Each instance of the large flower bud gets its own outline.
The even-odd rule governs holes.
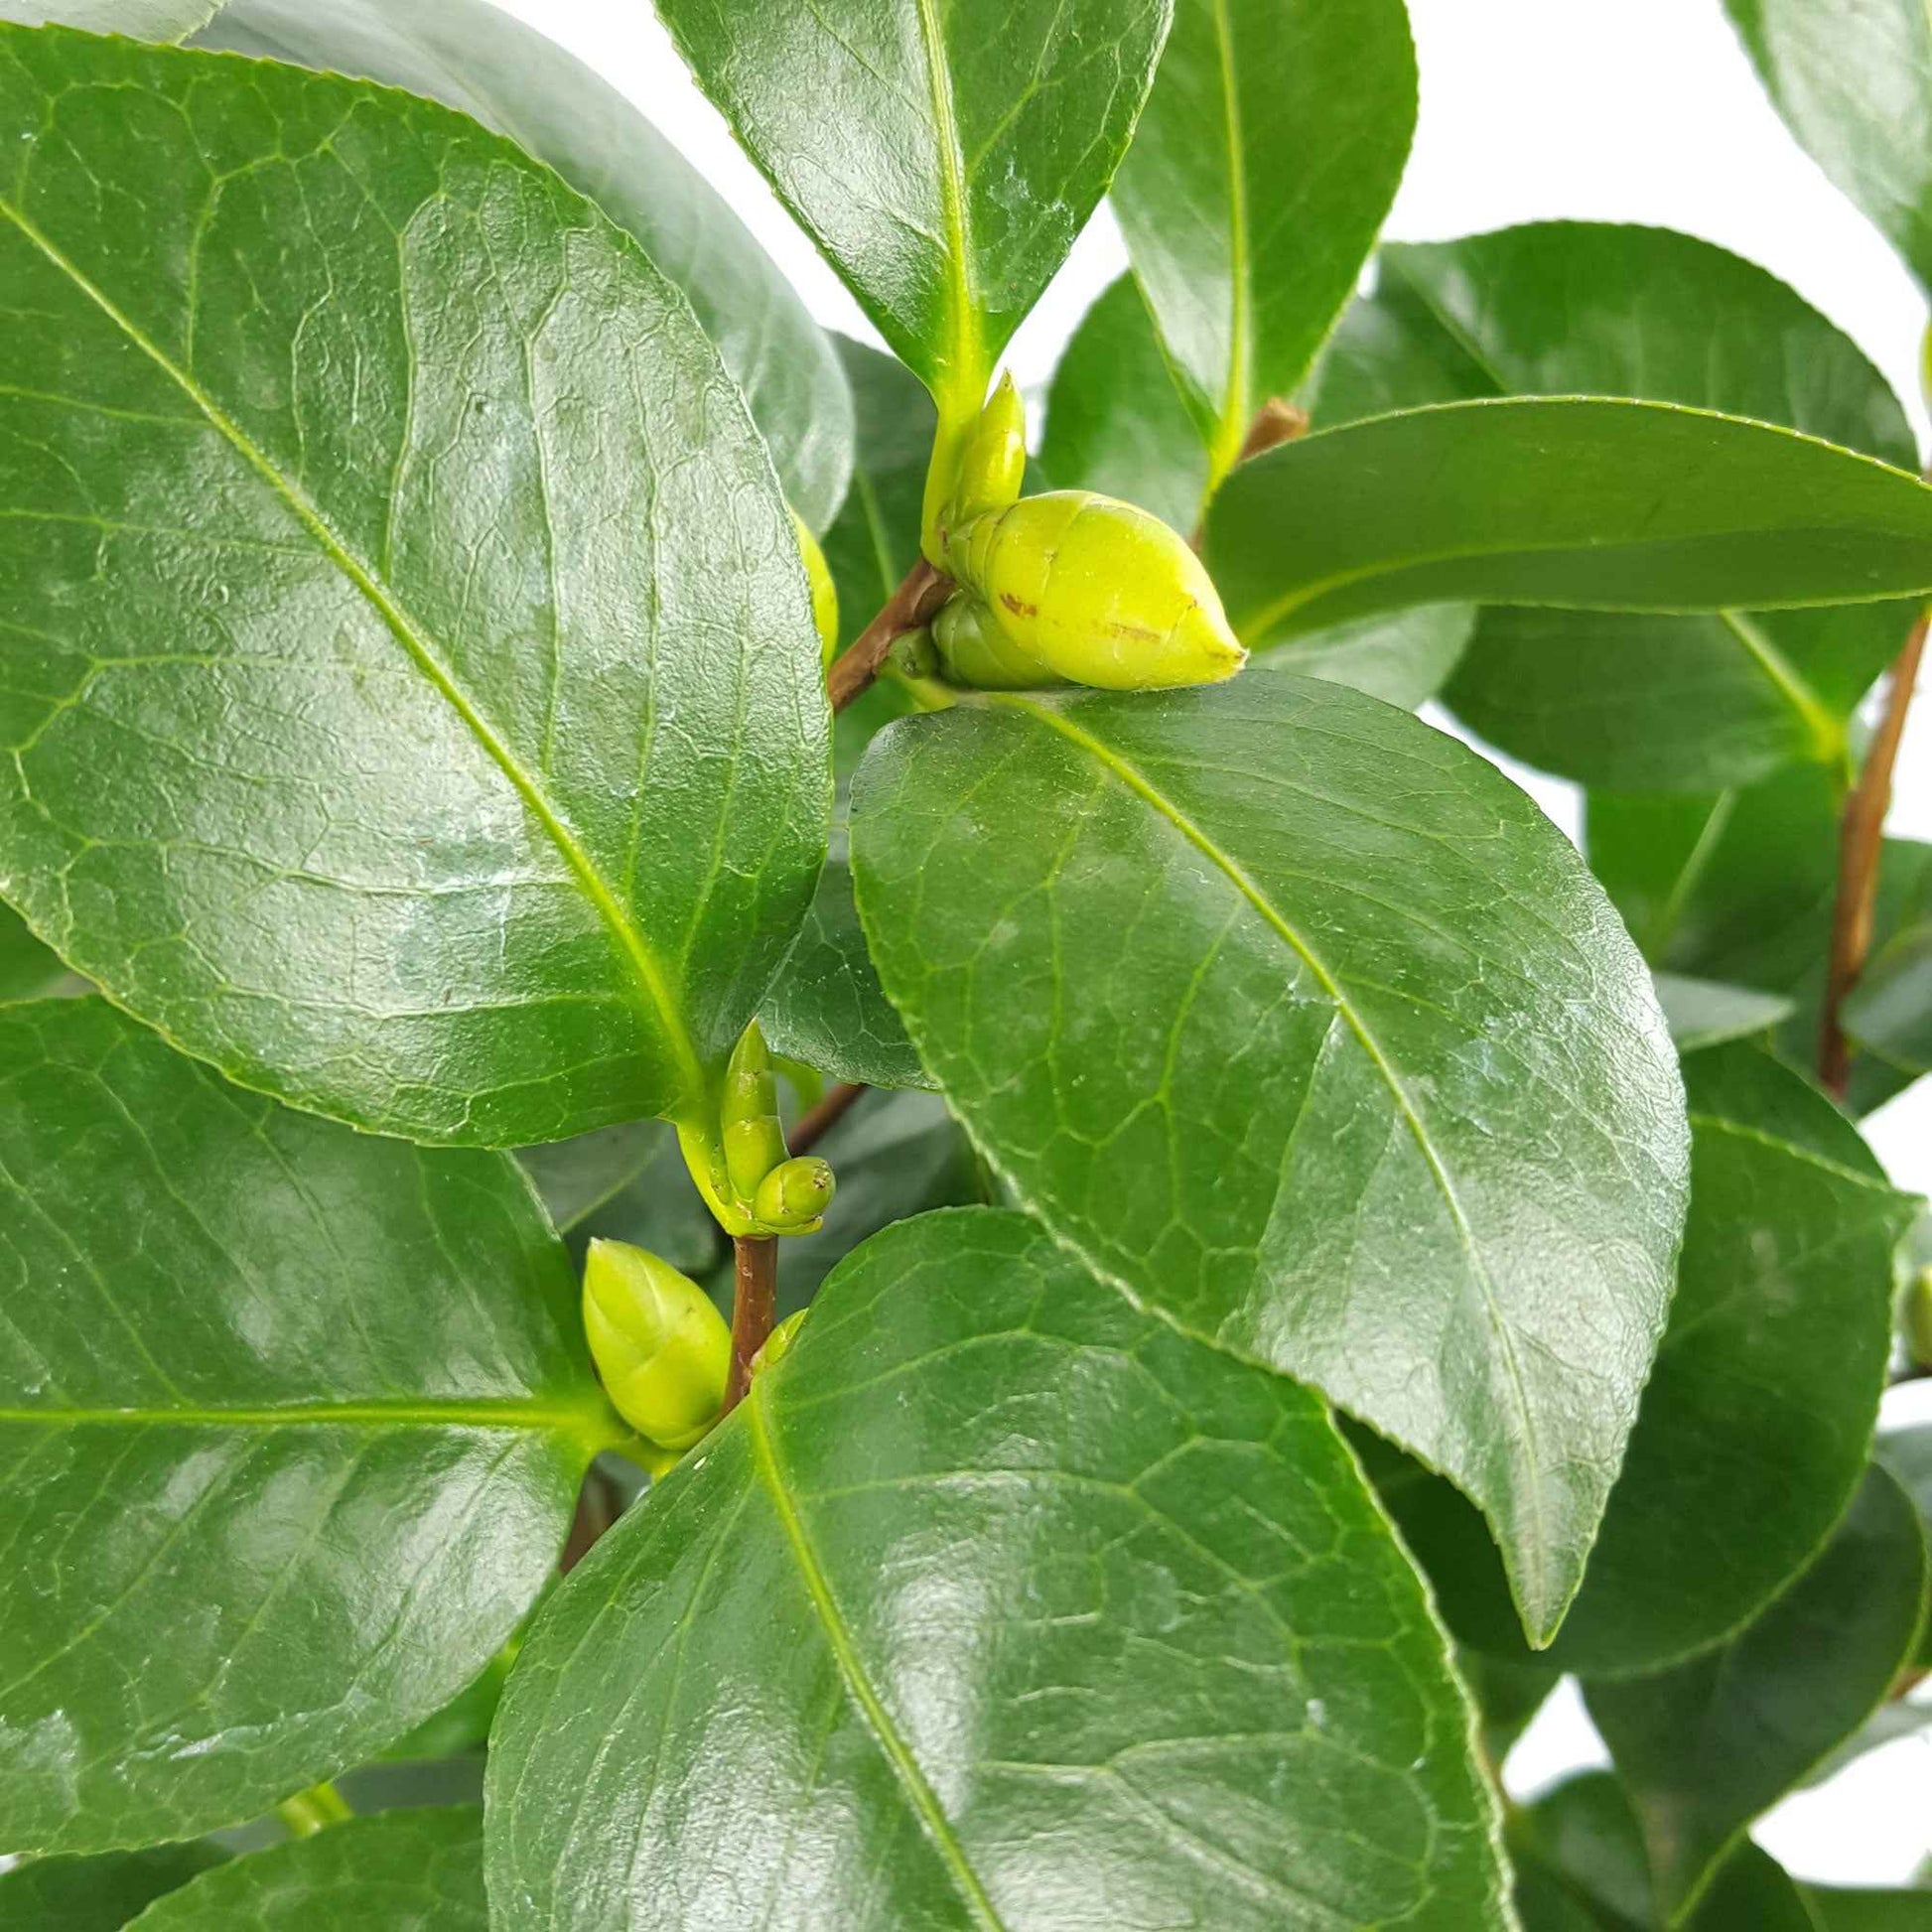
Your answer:
[[[723,1411],[731,1360],[731,1335],[723,1316],[698,1285],[655,1255],[623,1243],[597,1239],[590,1244],[583,1281],[582,1312],[592,1355],[612,1405],[646,1441],[670,1451],[687,1449],[705,1435]]]
[[[1220,681],[1239,669],[1247,655],[1227,623],[1220,598],[1200,561],[1177,534],[1152,515],[1119,500],[1084,491],[1056,491],[1022,499],[1004,512],[980,517],[948,536],[946,567],[989,611],[1007,644],[1053,675],[1081,685],[1124,690],[1169,688]]]

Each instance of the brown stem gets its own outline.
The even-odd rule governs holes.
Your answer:
[[[1261,405],[1252,421],[1236,462],[1245,463],[1284,443],[1297,440],[1308,433],[1311,422],[1306,411],[1280,397],[1271,397]]]
[[[870,1089],[862,1083],[841,1083],[830,1089],[818,1103],[801,1116],[788,1137],[790,1153],[795,1156],[808,1152]]]
[[[869,687],[880,671],[896,639],[928,623],[953,589],[952,581],[920,558],[858,638],[832,663],[826,678],[833,712],[842,711]]]
[[[1818,1045],[1818,1073],[1823,1086],[1841,1100],[1849,1090],[1852,1054],[1843,1027],[1843,1008],[1862,975],[1870,946],[1884,823],[1891,799],[1893,773],[1926,645],[1928,617],[1920,617],[1892,668],[1885,709],[1858,780],[1846,803],[1841,824],[1838,886]]]
[[[750,1387],[753,1361],[770,1334],[775,1318],[777,1274],[776,1238],[741,1236],[734,1240],[736,1275],[732,1332],[732,1359],[724,1412],[729,1413],[744,1398]]]

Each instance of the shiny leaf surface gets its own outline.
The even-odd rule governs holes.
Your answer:
[[[360,1136],[232,1088],[96,1000],[0,1009],[0,1165],[9,1198],[0,1295],[0,1511],[7,1542],[0,1610],[0,1841],[19,1851],[99,1851],[230,1825],[379,1747],[463,1690],[509,1635],[555,1562],[589,1456],[622,1434],[591,1379],[569,1267],[526,1184],[504,1156],[423,1151]]]
[[[482,1812],[469,1807],[399,1811],[332,1826],[315,1836],[258,1852],[209,1872],[151,1908],[140,1921],[144,1932],[486,1932],[488,1920],[483,1884]]]
[[[1278,671],[1344,684],[1405,709],[1416,709],[1436,695],[1451,674],[1473,633],[1477,613],[1468,605],[1430,605],[1350,621],[1299,636],[1259,652],[1250,663],[1250,676]]]
[[[623,1241],[650,1250],[688,1274],[702,1274],[716,1261],[724,1236],[691,1183],[674,1130],[660,1122],[636,1122],[604,1129],[571,1141],[520,1150],[518,1155],[577,1263],[592,1237]]]
[[[1589,1712],[1629,1792],[1645,1836],[1661,1918],[1672,1924],[1698,1900],[1745,1829],[1871,1715],[1911,1657],[1926,1603],[1926,1546],[1913,1505],[1890,1475],[1874,1468],[1818,1561],[1754,1622],[1730,1641],[1668,1673],[1586,1688]]]
[[[1726,9],[1777,109],[1798,140],[1896,248],[1923,287],[1932,292],[1932,153],[1925,136],[1932,119],[1932,22],[1920,0],[1725,0]]]
[[[1134,127],[1168,25],[1171,0],[1067,0],[1052,10],[1016,10],[995,23],[963,0],[845,0],[830,9],[800,0],[659,0],[657,10],[704,88],[895,349],[953,414],[978,406],[999,351],[1051,278],[1104,191]]]
[[[1845,1027],[1859,1050],[1875,1055],[1909,1079],[1932,1071],[1932,922],[1920,922],[1898,933],[1872,956],[1845,1010]]]
[[[1268,398],[1292,396],[1347,301],[1401,180],[1416,120],[1416,61],[1403,0],[1175,0],[1173,28],[1134,143],[1115,181],[1113,198],[1138,275],[1173,363],[1189,384],[1209,433],[1215,481],[1233,466],[1255,412]]]
[[[489,1757],[489,1885],[495,1914],[521,1928],[781,1923],[797,1929],[1057,1932],[1136,1919],[1255,1932],[1398,1922],[1422,1932],[1501,1932],[1491,1810],[1469,1756],[1470,1717],[1418,1585],[1312,1395],[1140,1315],[1022,1215],[980,1209],[906,1222],[870,1243],[829,1281],[789,1355],[757,1378],[750,1399],[575,1571],[542,1618],[511,1683]]]
[[[1241,466],[1221,488],[1207,518],[1205,554],[1236,629],[1251,646],[1382,611],[1450,600],[1666,613],[1826,605],[1916,596],[1932,586],[1932,490],[1901,471],[1792,432],[1679,406],[1623,400],[1523,398],[1440,405],[1319,431]]]
[[[71,964],[172,1038],[243,1081],[363,1126],[428,1139],[514,1145],[697,1104],[708,1069],[748,1020],[803,913],[824,845],[827,731],[803,573],[765,451],[684,300],[597,210],[507,143],[432,103],[298,69],[59,34],[0,29],[0,137],[14,169],[0,196],[0,313],[11,384],[0,402],[0,590],[12,621],[0,731],[19,751],[0,782],[0,888]]]
[[[11,1932],[119,1932],[150,1903],[223,1861],[227,1855],[207,1840],[90,1857],[68,1856],[34,1860],[0,1874],[0,1922]]]
[[[1853,343],[1773,276],[1719,247],[1666,229],[1557,221],[1443,244],[1394,246],[1382,253],[1373,327],[1353,318],[1324,374],[1320,421],[1381,409],[1399,391],[1405,404],[1516,394],[1631,396],[1691,405],[1784,425],[1913,470],[1916,448],[1904,413],[1879,373]],[[1910,615],[1867,606],[1830,612],[1726,614],[1688,619],[1517,610],[1487,612],[1449,696],[1453,708],[1485,739],[1522,760],[1590,783],[1637,789],[1744,784],[1788,762],[1837,758],[1856,702],[1899,647]]]
[[[1390,708],[1330,684],[1272,675],[1152,701],[1131,695],[997,699],[897,725],[876,742],[854,789],[854,859],[860,904],[882,978],[927,1067],[1018,1197],[1089,1260],[1191,1332],[1308,1381],[1450,1472],[1497,1525],[1530,1628],[1547,1639],[1575,1588],[1661,1329],[1683,1199],[1685,1141],[1678,1075],[1646,973],[1573,850],[1529,800],[1467,749]]]
[[[557,45],[485,0],[231,0],[194,44],[361,76],[442,101],[507,136],[558,173],[639,242],[655,266],[686,294],[771,451],[786,497],[813,529],[823,529],[844,500],[851,467],[853,416],[850,394],[829,339],[812,320],[802,301],[721,196],[623,96]]]
[[[1654,974],[1654,984],[1674,1040],[1682,1054],[1743,1038],[1768,1035],[1791,1016],[1795,1003],[1784,997],[1668,973]]]
[[[0,22],[36,27],[50,24],[70,27],[98,34],[119,34],[146,41],[175,42],[206,26],[223,0],[0,0]]]
[[[1742,1626],[1815,1558],[1863,1474],[1890,1348],[1891,1253],[1915,1206],[1893,1190],[1854,1128],[1809,1084],[1755,1048],[1737,1045],[1692,1055],[1684,1063],[1693,1127],[1692,1199],[1668,1326],[1581,1592],[1548,1660],[1590,1677],[1649,1671],[1710,1646]],[[1511,1658],[1525,1655],[1494,1552],[1476,1517],[1448,1486],[1407,1461],[1374,1473],[1460,1640]]]

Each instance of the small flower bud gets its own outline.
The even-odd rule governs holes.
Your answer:
[[[804,521],[793,511],[791,520],[810,588],[814,622],[820,641],[822,665],[829,665],[837,653],[839,629],[839,606],[836,588],[819,543]]]
[[[935,619],[930,632],[941,670],[948,682],[968,688],[986,690],[1042,688],[1065,682],[1046,667],[1014,645],[985,607],[968,591],[951,598]]]
[[[686,1450],[708,1432],[723,1408],[731,1359],[731,1332],[720,1312],[698,1285],[658,1257],[623,1243],[594,1238],[590,1245],[583,1280],[582,1311],[592,1355],[612,1405],[647,1442],[667,1450]]]
[[[957,483],[947,518],[951,527],[958,528],[978,517],[1006,509],[1019,499],[1027,462],[1025,405],[1010,372],[1004,373],[985,407],[960,459]]]
[[[1010,646],[1058,676],[1077,684],[1121,690],[1169,688],[1220,681],[1239,669],[1247,656],[1228,624],[1218,594],[1200,561],[1181,538],[1160,520],[1122,501],[1085,491],[1056,491],[1023,499],[1000,514],[982,517],[949,535],[945,560],[952,575],[976,594]]]
[[[752,1202],[766,1175],[788,1157],[777,1107],[776,1084],[768,1050],[755,1020],[736,1044],[726,1071],[721,1112],[721,1136],[729,1180],[735,1194],[744,1203]]]
[[[834,1194],[836,1182],[832,1168],[822,1159],[807,1156],[786,1161],[769,1172],[757,1190],[753,1214],[761,1225],[781,1233],[802,1233],[814,1231]]]
[[[777,1323],[754,1358],[752,1368],[754,1376],[776,1364],[788,1353],[809,1311],[801,1309]]]

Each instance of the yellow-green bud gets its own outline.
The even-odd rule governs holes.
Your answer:
[[[1227,623],[1220,598],[1199,560],[1179,536],[1157,518],[1125,502],[1086,491],[1056,491],[1031,497],[950,533],[945,558],[951,574],[975,593],[1016,650],[1072,683],[1110,689],[1170,688],[1219,681],[1237,672],[1247,655]]]
[[[835,1191],[835,1174],[827,1162],[810,1156],[788,1160],[771,1170],[763,1178],[754,1200],[754,1216],[761,1225],[782,1233],[814,1232]]]
[[[708,1432],[723,1408],[731,1362],[731,1332],[720,1312],[698,1285],[658,1257],[624,1243],[595,1239],[590,1244],[583,1281],[583,1317],[592,1355],[613,1407],[646,1441],[669,1451],[687,1449]]]
[[[820,642],[822,664],[829,665],[838,652],[839,607],[836,588],[819,543],[805,522],[793,511],[791,520],[810,588],[814,622]]]
[[[1903,1299],[1903,1328],[1908,1349],[1915,1367],[1932,1369],[1932,1265],[1918,1269],[1908,1280]]]
[[[980,690],[1027,689],[1058,685],[1065,681],[1012,643],[989,612],[969,591],[954,596],[940,611],[930,630],[943,675],[952,684]]]
[[[754,1357],[752,1367],[754,1376],[775,1365],[789,1352],[809,1311],[801,1309],[778,1323],[771,1331],[762,1346]]]
[[[721,1111],[721,1135],[729,1180],[738,1199],[750,1204],[766,1175],[788,1156],[779,1119],[775,1079],[768,1050],[756,1020],[739,1039],[727,1067]]]
[[[1027,462],[1025,404],[1010,372],[1003,374],[963,451],[947,522],[955,529],[980,516],[1006,509],[1019,499]]]

